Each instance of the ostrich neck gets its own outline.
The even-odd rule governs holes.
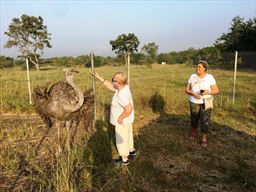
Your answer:
[[[79,102],[74,105],[71,105],[67,106],[69,105],[64,106],[65,110],[66,111],[70,112],[74,112],[80,109],[83,104],[84,100],[84,96],[82,92],[74,82],[72,77],[70,80],[69,78],[67,78],[67,82],[72,86],[78,95],[79,100],[77,101]]]

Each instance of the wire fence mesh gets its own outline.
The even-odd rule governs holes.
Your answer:
[[[212,73],[216,79],[221,92],[220,93],[220,97],[217,97],[218,103],[221,108],[225,104],[238,104],[247,106],[254,105],[255,108],[256,100],[256,67],[256,52],[236,52],[234,53],[228,53],[222,54],[213,64],[209,60],[210,66],[209,73]]]
[[[216,100],[220,107],[222,107],[223,103],[241,103],[244,105],[256,104],[256,52],[239,52],[236,60],[235,53],[226,53],[207,60],[210,66],[209,73],[213,74],[221,91],[220,97]],[[26,110],[30,109],[29,103],[28,86],[28,81],[26,71],[20,67],[15,67],[13,68],[4,68],[0,69],[0,112],[6,112],[16,110]],[[51,85],[51,84],[60,80],[66,80],[62,72],[62,67],[57,68],[48,64],[47,67],[43,67],[39,72],[34,70],[30,72],[31,91],[37,86],[43,84]],[[184,79],[188,78],[192,70],[187,70],[183,71],[182,78],[178,79],[181,77],[181,72],[176,70],[176,68],[172,68],[173,65],[165,65],[169,67],[173,74],[180,74],[174,79],[181,85],[177,89],[178,92],[184,92],[184,87],[186,83]],[[91,77],[89,74],[91,68],[84,68],[84,70],[87,74],[86,80],[82,73],[77,80],[77,83],[82,87],[86,86],[86,89],[91,88]],[[187,68],[193,67],[185,61]],[[156,78],[161,77],[162,73],[158,73],[158,77],[153,77]],[[131,82],[133,78],[133,74],[131,72]],[[177,65],[184,65],[184,63],[178,63]],[[168,83],[172,83],[172,77]],[[155,70],[153,68],[147,70]],[[163,89],[163,87],[159,87],[159,89]],[[237,60],[237,65],[234,64]],[[147,86],[153,86],[153,84],[149,85]],[[143,95],[142,90],[140,90]],[[235,69],[236,65],[237,69]]]

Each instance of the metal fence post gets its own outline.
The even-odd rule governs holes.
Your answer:
[[[29,70],[28,57],[27,59],[26,57],[26,63],[27,73],[28,85],[29,99],[29,104],[32,104],[31,93],[30,77]]]
[[[96,118],[97,118],[96,113],[96,106],[97,108],[96,103],[96,88],[95,77],[96,76],[92,75],[92,84],[93,88],[94,102],[94,114],[93,127],[95,126]],[[90,54],[91,58],[91,72],[93,73],[95,72],[94,65],[93,51],[92,50]]]
[[[236,86],[235,88],[236,84],[236,79],[237,65],[237,61],[238,53],[239,52],[235,51],[235,60],[234,71],[233,86],[233,97],[232,100],[234,105],[235,97],[235,90]]]
[[[128,84],[131,88],[130,81],[130,54],[129,52],[127,57],[128,71]]]

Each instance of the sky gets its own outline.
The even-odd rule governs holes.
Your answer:
[[[119,35],[123,34],[134,33],[140,41],[139,52],[146,43],[155,42],[159,47],[158,53],[164,53],[174,51],[181,51],[192,47],[196,49],[212,46],[217,39],[224,33],[227,33],[235,16],[240,16],[246,21],[250,18],[256,17],[256,0],[178,0],[98,0],[91,1],[82,0],[0,0],[0,55],[15,57],[19,55],[16,48],[6,49],[4,46],[8,39],[4,34],[13,18],[20,18],[22,14],[36,17],[41,16],[51,35],[51,42],[52,48],[45,48],[43,58],[66,56],[76,56],[88,54],[93,51],[95,55],[108,56],[114,56],[115,54],[112,50],[109,40],[115,40]]]

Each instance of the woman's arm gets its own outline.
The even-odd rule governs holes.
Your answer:
[[[124,110],[121,115],[120,115],[118,119],[118,123],[121,124],[123,123],[123,119],[129,116],[133,110],[133,107],[131,103],[127,104],[129,105],[124,106]]]
[[[189,95],[191,95],[197,98],[197,99],[201,99],[201,97],[198,93],[194,92],[191,91],[191,87],[189,83],[187,83],[185,90],[185,92]]]
[[[109,89],[109,90],[114,92],[115,90],[112,84],[112,83],[107,80],[103,78],[96,72],[92,73],[90,73],[96,77],[94,78],[97,78],[105,87]]]
[[[217,85],[217,84],[211,86],[211,91],[208,93],[212,95],[217,95],[219,93],[219,89]]]

